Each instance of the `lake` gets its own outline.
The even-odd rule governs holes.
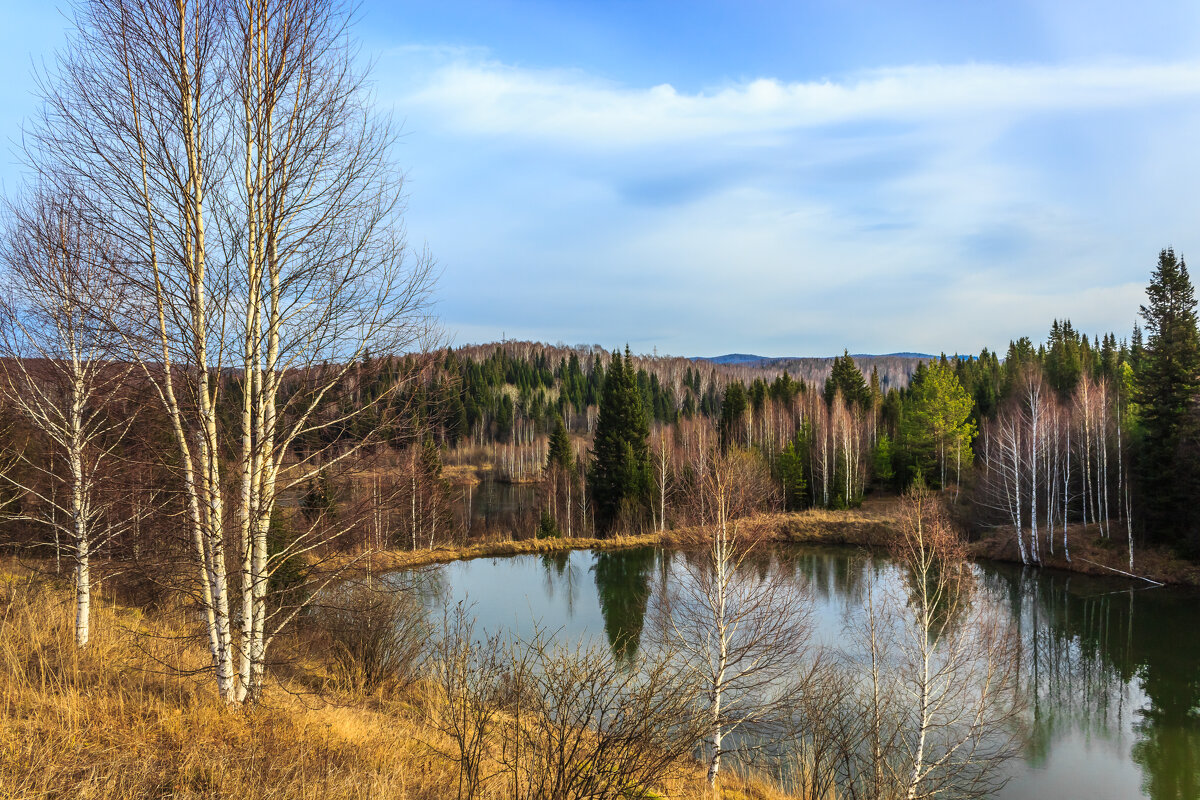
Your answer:
[[[1198,800],[1200,787],[1200,592],[1167,587],[1152,588],[1126,581],[989,563],[978,566],[982,589],[1009,614],[1019,631],[1027,663],[1024,673],[1032,733],[1020,757],[1006,767],[1012,779],[995,797],[1013,800],[1020,798]],[[602,636],[610,643],[639,642],[652,598],[678,572],[683,554],[654,549],[601,552],[577,551],[549,556],[517,556],[450,563],[427,571],[424,578],[431,604],[468,602],[483,630],[528,633],[535,621],[567,640]],[[860,613],[867,569],[875,569],[882,580],[898,580],[898,569],[877,559],[871,568],[850,549],[799,547],[775,548],[770,555],[809,590],[815,639],[836,648],[842,645],[846,623]]]

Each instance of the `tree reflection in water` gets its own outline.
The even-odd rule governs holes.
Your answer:
[[[1023,678],[1029,696],[1033,728],[1024,759],[1032,773],[1023,777],[1024,786],[1046,791],[1043,796],[1089,796],[1073,769],[1088,769],[1090,765],[1112,766],[1111,774],[1131,780],[1120,792],[1136,796],[1139,781],[1142,794],[1156,800],[1197,800],[1200,796],[1200,634],[1196,631],[1200,593],[1168,588],[1143,590],[1138,584],[1049,571],[1022,570],[1019,566],[987,564],[980,567],[980,585],[988,601],[1006,607],[1019,626],[1025,659]],[[558,620],[572,637],[583,627],[604,635],[618,657],[631,658],[647,645],[642,631],[652,594],[678,574],[679,561],[696,555],[645,549],[596,553],[559,554],[532,561],[495,559],[430,570],[423,576],[431,607],[441,606],[450,595],[480,598],[490,607],[479,609],[498,625],[527,617]],[[885,559],[858,559],[852,550],[810,547],[764,548],[748,567],[761,572],[772,561],[808,589],[819,641],[844,651],[850,644],[843,635],[846,620],[863,611],[867,569],[876,570],[875,583],[902,579]],[[1088,776],[1093,787],[1110,777],[1107,773]],[[1110,746],[1091,753],[1084,752],[1103,742]],[[441,585],[451,572],[456,586]],[[541,578],[530,583],[529,565]]]
[[[651,590],[651,580],[657,552],[649,547],[640,549],[597,553],[593,568],[605,633],[615,656],[620,659],[633,659],[639,647]]]
[[[991,590],[1003,594],[1021,629],[1027,658],[1026,677],[1034,712],[1034,737],[1028,751],[1031,762],[1044,763],[1055,740],[1074,729],[1087,737],[1116,738],[1130,730],[1135,738],[1129,752],[1142,773],[1142,791],[1153,800],[1193,800],[1200,797],[1200,639],[1195,626],[1200,600],[1194,593],[1173,589],[1113,588],[1121,584],[1080,575],[1042,573],[1005,566],[988,566],[984,580]],[[1134,696],[1138,688],[1145,700]]]

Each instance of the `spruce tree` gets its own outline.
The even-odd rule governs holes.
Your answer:
[[[719,428],[722,450],[726,449],[732,444],[738,444],[743,428],[743,423],[748,406],[748,399],[744,386],[740,380],[734,380],[727,386],[721,402],[721,412]]]
[[[830,378],[826,381],[825,392],[826,403],[832,403],[835,394],[840,391],[846,404],[869,405],[871,392],[862,373],[846,349],[843,356],[834,358]]]
[[[649,428],[628,347],[624,359],[615,351],[604,381],[603,392],[592,451],[593,460],[589,473],[589,484],[596,511],[597,526],[602,531],[609,531],[624,507],[643,509],[649,496],[651,481],[648,438]]]
[[[573,468],[573,452],[568,434],[565,425],[561,416],[556,416],[555,423],[549,442],[549,450],[547,462],[547,470],[558,467],[569,473]]]
[[[1146,525],[1150,534],[1170,544],[1183,544],[1194,514],[1190,509],[1190,494],[1195,485],[1197,473],[1192,445],[1196,440],[1192,409],[1200,382],[1200,335],[1197,330],[1196,302],[1193,287],[1184,261],[1169,248],[1161,251],[1147,291],[1148,302],[1139,309],[1145,322],[1145,348],[1136,362],[1136,390],[1144,436],[1139,469]],[[1193,549],[1199,544],[1192,533],[1190,545]]]

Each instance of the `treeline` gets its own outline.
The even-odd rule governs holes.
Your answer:
[[[902,490],[918,477],[925,485],[947,490],[978,527],[1010,528],[1022,558],[1033,564],[1059,552],[1069,558],[1072,526],[1092,526],[1102,538],[1119,540],[1131,555],[1138,541],[1196,552],[1196,524],[1187,499],[1199,479],[1195,402],[1199,364],[1192,286],[1183,260],[1164,249],[1147,292],[1151,299],[1128,340],[1109,333],[1087,336],[1066,319],[1052,321],[1044,343],[1020,337],[1004,350],[918,361],[906,385],[885,387],[874,369],[867,373],[848,353],[833,360],[829,375],[819,384],[793,378],[788,372],[742,380],[708,363],[648,358],[588,348],[553,348],[523,343],[445,351],[415,394],[427,435],[451,453],[469,446],[480,459],[491,454],[496,477],[541,482],[542,532],[628,530],[702,524],[710,513],[695,489],[703,480],[697,457],[711,441],[742,453],[762,510],[856,507],[872,489]]]

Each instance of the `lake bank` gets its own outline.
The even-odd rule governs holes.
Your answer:
[[[423,680],[401,689],[384,686],[369,691],[344,688],[331,668],[327,640],[312,630],[294,629],[279,642],[281,657],[259,705],[238,712],[220,702],[210,679],[202,676],[210,658],[196,628],[194,609],[175,602],[154,610],[124,605],[98,591],[91,640],[83,652],[73,645],[73,598],[68,582],[31,572],[12,559],[0,562],[0,725],[0,798],[75,797],[116,800],[146,797],[201,798],[261,797],[266,786],[277,800],[335,797],[350,800],[427,800],[457,796],[459,784],[452,739],[430,720],[437,715],[438,693]],[[657,787],[665,796],[696,800],[711,798],[703,763],[687,760]],[[729,774],[723,781],[721,798],[788,799],[765,779]],[[500,751],[501,743],[489,740],[489,750]],[[504,796],[491,787],[485,797]]]
[[[693,547],[703,538],[699,526],[604,538],[590,537],[507,539],[440,546],[427,550],[381,550],[333,560],[327,568],[355,574],[373,574],[473,559],[530,554],[552,554],[584,549],[606,551],[650,546]],[[867,547],[883,546],[900,519],[900,499],[894,495],[869,497],[859,508],[842,510],[810,509],[804,511],[758,514],[739,521],[742,533],[749,539],[762,542]],[[1061,531],[1056,532],[1055,553],[1044,553],[1042,567],[1091,575],[1118,577],[1131,571],[1135,576],[1168,585],[1200,586],[1200,565],[1156,548],[1135,548],[1134,569],[1130,571],[1124,538],[1103,538],[1094,524],[1070,528],[1071,561],[1062,556]],[[1001,562],[1020,563],[1020,556],[1011,532],[996,530],[971,542],[970,548],[973,558]]]
[[[702,527],[687,527],[632,535],[620,535],[606,538],[576,537],[505,539],[413,550],[380,550],[330,560],[323,568],[330,571],[341,570],[351,575],[388,572],[480,558],[561,553],[578,550],[606,551],[655,546],[690,547],[702,540]],[[755,515],[738,521],[743,534],[751,540],[767,542],[865,546],[879,545],[898,518],[898,501],[894,498],[883,498],[876,501],[864,503],[862,508],[837,511],[820,509]]]

